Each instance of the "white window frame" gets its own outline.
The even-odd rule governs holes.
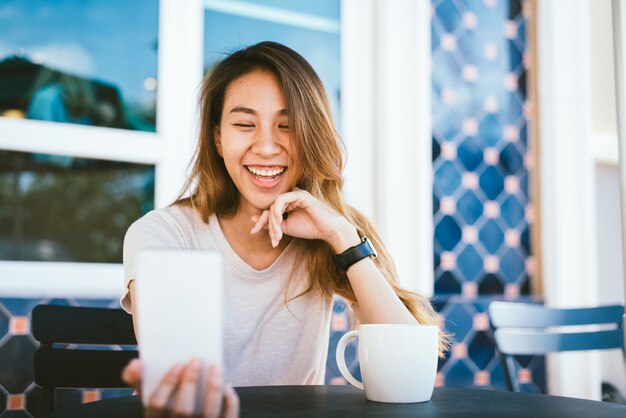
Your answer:
[[[74,156],[154,165],[156,170],[155,193],[155,207],[165,206],[175,198],[185,178],[186,168],[195,146],[197,89],[203,76],[203,5],[201,0],[160,0],[158,14],[158,46],[157,133],[151,133],[41,121],[0,118],[0,149]],[[123,270],[120,264],[38,262],[20,261],[0,261],[0,294],[4,297],[39,297],[118,298],[123,290]]]

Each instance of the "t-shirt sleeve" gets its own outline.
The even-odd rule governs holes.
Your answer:
[[[152,211],[132,224],[127,231],[124,239],[123,250],[124,284],[124,292],[120,300],[120,303],[123,309],[130,313],[132,312],[132,305],[129,292],[129,284],[137,277],[136,264],[137,255],[143,250],[152,249],[182,249],[184,244],[176,227],[158,212]]]

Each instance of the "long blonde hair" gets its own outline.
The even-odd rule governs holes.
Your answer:
[[[240,195],[216,149],[213,130],[220,125],[227,87],[235,80],[253,71],[267,71],[275,77],[283,93],[289,113],[291,136],[294,145],[296,166],[296,186],[308,192],[347,218],[357,228],[359,235],[369,237],[378,253],[375,263],[396,294],[420,324],[437,324],[437,315],[428,300],[422,296],[399,287],[394,263],[372,223],[361,213],[344,202],[341,192],[343,184],[342,172],[343,168],[342,143],[336,131],[323,85],[313,68],[303,57],[286,46],[271,42],[263,42],[235,52],[217,63],[203,81],[200,96],[200,119],[199,140],[192,164],[191,173],[175,204],[191,206],[198,210],[204,222],[208,222],[211,214],[228,217],[234,215],[238,207]],[[321,240],[293,239],[296,260],[301,260],[309,280],[308,288],[298,296],[315,291],[325,296],[340,295],[349,302],[356,303],[355,295],[345,272],[340,270],[335,261],[335,255],[331,247]],[[440,356],[447,349],[447,335],[440,331]]]

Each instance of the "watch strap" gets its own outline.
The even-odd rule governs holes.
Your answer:
[[[336,261],[339,266],[343,271],[347,271],[349,267],[350,267],[357,262],[365,258],[370,256],[374,258],[377,256],[376,252],[367,237],[363,237],[362,242],[354,246],[349,248],[340,254],[336,255]]]

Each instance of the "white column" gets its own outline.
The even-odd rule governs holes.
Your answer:
[[[589,150],[591,133],[591,55],[589,15],[591,4],[584,0],[554,0],[547,2],[537,2],[538,43],[540,147],[541,197],[543,272],[546,304],[552,306],[575,306],[596,305],[598,300],[595,221],[593,161]],[[565,353],[551,356],[548,360],[549,393],[591,399],[600,399],[600,382],[598,353]]]
[[[429,1],[396,0],[378,1],[343,0],[342,5],[342,131],[348,152],[348,164],[346,168],[346,197],[357,207],[373,218],[396,264],[402,286],[429,296],[433,293],[432,173],[431,146],[430,7]]]
[[[204,8],[201,0],[160,0],[159,5],[158,81],[157,104],[157,132],[160,139],[164,144],[164,151],[156,170],[156,186],[155,207],[161,207],[170,204],[180,190],[186,176],[186,169],[196,143],[197,122],[196,113],[199,88],[203,73],[203,32]]]
[[[375,31],[375,13],[373,0],[342,0],[341,5],[341,103],[341,133],[347,152],[347,162],[344,171],[344,194],[348,202],[376,222],[375,203],[376,163],[374,153],[374,147],[377,118],[375,107],[375,51],[374,47]]]

